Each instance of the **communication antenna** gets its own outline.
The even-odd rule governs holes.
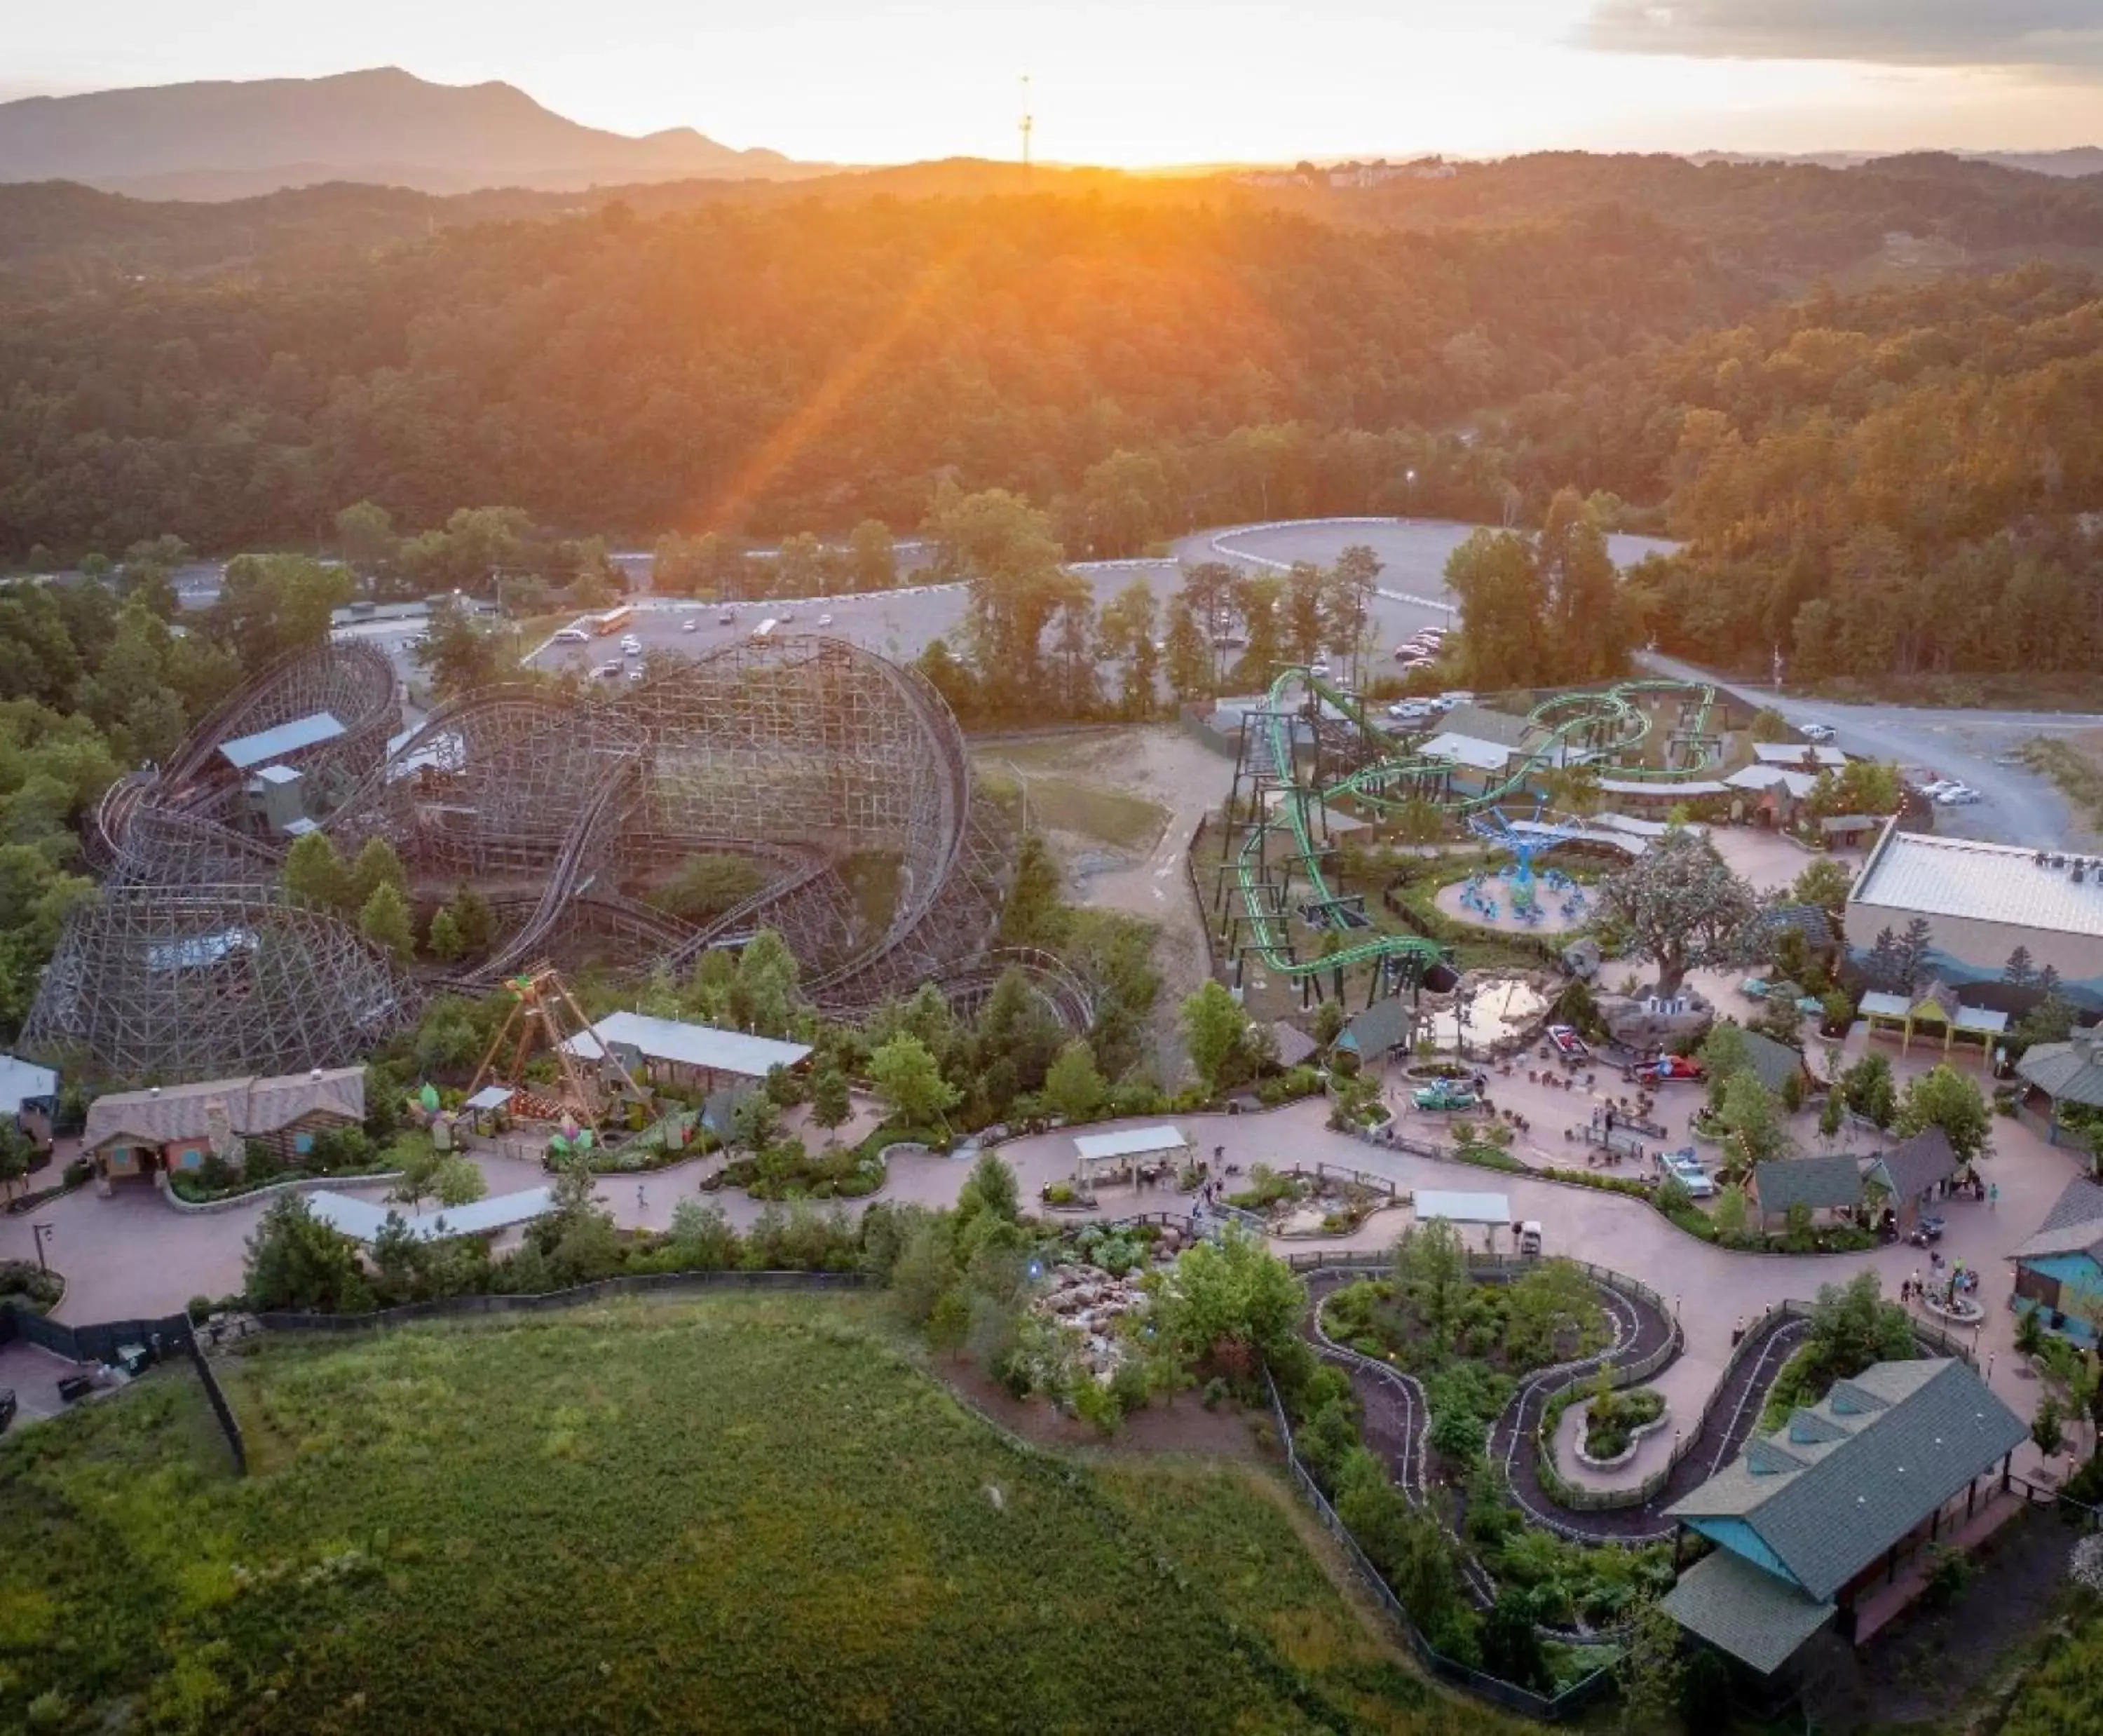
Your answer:
[[[1034,124],[1030,100],[1031,78],[1029,75],[1023,75],[1020,81],[1022,88],[1022,111],[1020,124],[1022,166],[1027,171],[1031,165],[1031,143]]]

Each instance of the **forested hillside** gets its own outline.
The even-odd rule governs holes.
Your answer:
[[[1732,278],[1649,223],[1631,218],[1487,233],[1366,234],[1249,211],[1047,198],[709,209],[647,221],[616,207],[586,219],[455,230],[415,249],[260,288],[163,283],[41,302],[0,326],[0,550],[110,549],[168,531],[205,550],[310,538],[340,506],[369,497],[411,526],[439,522],[456,505],[499,499],[557,527],[625,534],[740,523],[759,530],[918,520],[938,480],[1017,489],[1043,502],[1085,486],[1090,468],[1126,448],[1163,470],[1141,534],[1238,515],[1364,505],[1365,481],[1296,474],[1290,441],[1229,434],[1297,422],[1318,432],[1436,426],[1659,336],[1683,336],[1747,310]]]
[[[1567,484],[1667,505],[1667,526],[1691,545],[1683,556],[1646,572],[1639,585],[1651,629],[1665,648],[1711,661],[1763,663],[1778,647],[1802,678],[1842,673],[2103,670],[2103,558],[2091,517],[2103,507],[2103,289],[2086,275],[2034,267],[1990,281],[1954,278],[1923,290],[1840,300],[1821,295],[1753,322],[1595,369],[1519,405],[1508,421],[1515,478],[1531,490]]]

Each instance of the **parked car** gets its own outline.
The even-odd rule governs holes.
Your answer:
[[[816,623],[820,628],[832,626],[834,617],[829,612],[820,613]]]
[[[687,633],[692,633],[697,631],[700,624],[697,617],[689,616],[682,620],[681,630]]]
[[[1821,744],[1831,742],[1834,739],[1835,731],[1832,726],[1822,723],[1812,723],[1800,726],[1799,732],[1807,741]]]
[[[640,682],[646,679],[646,672],[641,666],[629,668],[627,672],[627,679],[631,683]]]
[[[588,643],[591,635],[585,630],[571,625],[558,630],[553,637],[558,643]]]
[[[1427,720],[1432,714],[1432,710],[1428,702],[1422,701],[1403,701],[1390,706],[1388,709],[1388,716],[1398,721],[1409,722]]]
[[[1981,796],[1976,790],[1960,783],[1953,783],[1945,787],[1935,799],[1939,804],[1954,806],[1974,804],[1981,800]]]
[[[1309,665],[1309,673],[1317,678],[1326,678],[1331,673],[1330,665],[1326,658],[1318,657]]]
[[[718,624],[722,625],[734,625],[736,619],[736,612],[734,608],[726,608],[720,612],[718,617]]]
[[[1939,800],[1941,795],[1949,790],[1963,787],[1958,780],[1937,777],[1917,786],[1919,794],[1930,801]]]
[[[602,663],[596,666],[593,671],[594,676],[598,679],[612,679],[620,674],[623,666],[620,661],[615,661]]]
[[[1442,701],[1450,707],[1469,705],[1474,701],[1475,695],[1471,690],[1450,690],[1438,696]]]
[[[1927,1214],[1920,1217],[1905,1239],[1914,1245],[1924,1247],[1941,1240],[1945,1229],[1945,1222],[1940,1215]]]
[[[1471,1088],[1455,1080],[1440,1079],[1413,1092],[1413,1102],[1417,1108],[1429,1111],[1453,1111],[1469,1110],[1477,1106],[1479,1099]]]
[[[1657,1153],[1656,1164],[1662,1177],[1678,1180],[1696,1199],[1713,1197],[1717,1191],[1714,1177],[1701,1166],[1691,1147],[1678,1151]]]

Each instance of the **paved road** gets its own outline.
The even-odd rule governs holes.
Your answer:
[[[1352,519],[1233,527],[1198,532],[1175,543],[1169,559],[1081,563],[1074,569],[1091,581],[1099,608],[1136,580],[1144,580],[1163,607],[1180,586],[1182,564],[1225,559],[1247,570],[1281,571],[1299,559],[1332,563],[1345,546],[1362,542],[1372,546],[1385,564],[1371,613],[1376,648],[1388,651],[1424,625],[1450,624],[1455,611],[1442,575],[1447,558],[1476,527],[1447,522]],[[963,585],[910,585],[890,592],[831,598],[741,603],[725,624],[721,607],[655,599],[655,608],[639,612],[634,631],[646,649],[696,654],[749,634],[763,619],[794,614],[787,630],[812,631],[822,614],[834,617],[826,630],[900,661],[910,661],[938,636],[960,649],[966,603]],[[608,640],[586,646],[549,646],[533,660],[541,667],[585,669],[618,658],[617,643]],[[1615,537],[1611,545],[1617,560],[1629,562],[1672,545],[1643,538]]]
[[[1936,830],[1945,835],[2052,848],[2087,848],[2094,841],[2056,786],[2012,759],[2016,747],[2031,737],[2063,735],[2103,727],[2103,714],[1935,709],[1797,699],[1754,687],[1720,683],[1751,704],[1772,707],[1794,724],[1823,722],[1835,729],[1837,746],[1858,755],[1895,762],[1902,767],[1957,778],[1981,791],[1982,801],[1969,807],[1936,808]],[[1655,654],[1643,654],[1638,661],[1662,673],[1683,679],[1717,679],[1695,666]]]

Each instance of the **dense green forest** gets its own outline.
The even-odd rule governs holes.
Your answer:
[[[1605,528],[1669,530],[1690,545],[1624,587],[1613,634],[1741,668],[1783,653],[1798,674],[2103,668],[2103,571],[2083,515],[2103,505],[2103,304],[2094,277],[2062,262],[1841,296],[1815,275],[1871,259],[1894,230],[1932,238],[1976,257],[2103,247],[2103,185],[1922,156],[1846,170],[1560,154],[1355,189],[1047,175],[1034,192],[954,197],[945,188],[1016,185],[1014,170],[937,164],[793,189],[679,185],[621,199],[496,193],[458,199],[340,186],[209,207],[159,207],[61,185],[1,190],[0,296],[0,561],[56,565],[171,534],[207,554],[278,545],[344,550],[338,515],[349,504],[403,533],[391,581],[405,590],[482,582],[488,541],[460,510],[499,501],[531,534],[505,534],[504,566],[552,581],[603,565],[602,539],[674,538],[682,588],[709,590],[738,536],[860,536],[869,569],[888,568],[881,528],[919,530],[945,496],[1001,489],[1037,506],[1065,559],[1125,556],[1207,523],[1346,512],[1418,514],[1538,527],[1558,490],[1575,487]]]
[[[1505,427],[1514,478],[1530,492],[1564,484],[1667,503],[1667,524],[1689,547],[1637,575],[1634,602],[1662,647],[1709,661],[1760,662],[1777,647],[1803,678],[1857,671],[2072,671],[2103,669],[2103,549],[2088,518],[2103,501],[2103,294],[2087,275],[2034,265],[1994,279],[1952,278],[1923,288],[1840,299],[1819,294],[1750,322],[1592,369],[1518,406]]]
[[[1369,490],[1404,509],[1391,431],[1438,428],[1657,336],[1683,336],[1750,309],[1750,296],[1693,246],[1637,217],[1440,235],[1363,232],[1247,209],[1043,197],[706,208],[651,220],[616,206],[588,218],[460,229],[360,265],[264,285],[164,280],[33,301],[0,326],[0,551],[109,550],[169,531],[207,550],[314,540],[340,506],[369,497],[409,526],[439,523],[457,505],[500,500],[575,534],[746,527],[763,532],[919,521],[938,482],[1013,489],[1045,504],[1088,487],[1091,469],[1125,450],[1164,473],[1149,534],[1243,515],[1360,508]],[[1465,449],[1420,472],[1423,507],[1474,505]]]

